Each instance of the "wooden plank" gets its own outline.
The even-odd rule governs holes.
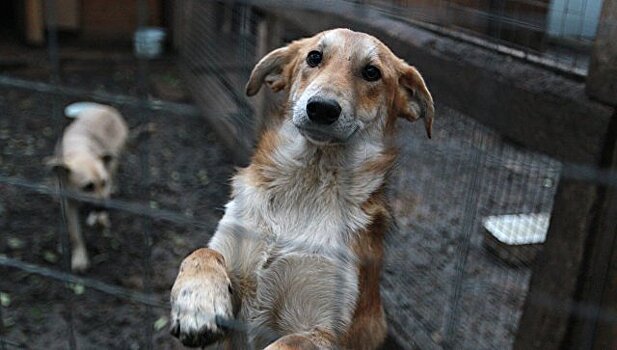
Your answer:
[[[579,304],[585,306],[588,311],[583,315],[574,314],[570,325],[571,333],[565,341],[573,348],[584,349],[617,349],[617,298],[617,245],[617,186],[599,188],[598,213],[586,248],[587,252],[583,270],[580,275],[580,292],[576,299]],[[603,162],[604,167],[617,171],[617,112],[613,118]]]
[[[83,30],[85,36],[92,38],[115,39],[127,39],[132,40],[132,33],[137,29],[138,7],[136,1],[113,0],[90,0],[82,2]],[[162,0],[148,0],[148,26],[162,26]]]
[[[55,0],[56,2],[57,25],[59,30],[68,30],[75,31],[79,29],[81,24],[80,1],[76,0]]]
[[[43,45],[45,40],[44,33],[44,16],[42,0],[25,0],[24,6],[25,20],[25,38],[27,43],[33,45]]]
[[[612,257],[606,278],[606,284],[603,289],[603,293],[596,328],[594,335],[594,339],[593,349],[597,350],[610,349],[617,349],[617,301],[615,297],[617,294],[617,245],[613,240],[612,249]],[[613,190],[611,195],[612,207],[612,212],[613,218],[617,217],[617,211],[614,209],[617,205],[617,192]],[[616,229],[613,224],[613,227],[609,228],[614,236],[616,235]]]
[[[587,93],[592,97],[606,103],[617,106],[617,5],[617,0],[604,0],[596,38],[594,43],[587,82]]]
[[[542,253],[535,262],[534,269],[530,284],[530,288],[519,325],[514,349],[526,350],[539,349],[546,350],[559,349],[566,332],[570,316],[570,309],[578,284],[578,277],[585,253],[584,248],[591,223],[590,219],[596,198],[596,190],[594,186],[576,181],[562,180],[558,188],[547,239]]]

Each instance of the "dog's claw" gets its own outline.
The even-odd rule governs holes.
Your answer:
[[[217,331],[213,331],[207,327],[205,327],[195,332],[182,333],[180,323],[176,322],[170,329],[170,333],[181,341],[184,346],[191,347],[204,347],[212,344],[222,339],[225,335],[222,330]]]

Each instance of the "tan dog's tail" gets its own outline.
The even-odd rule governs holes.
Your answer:
[[[75,102],[65,107],[64,112],[66,117],[71,118],[76,118],[83,112],[87,110],[95,109],[108,108],[107,106],[93,102]]]

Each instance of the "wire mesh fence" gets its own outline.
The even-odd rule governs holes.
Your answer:
[[[215,228],[228,194],[228,181],[235,164],[246,162],[268,101],[246,99],[243,87],[256,60],[265,54],[264,47],[277,46],[299,35],[287,27],[275,38],[259,35],[265,14],[247,2],[174,1],[174,45],[178,52],[156,60],[135,57],[124,48],[95,49],[61,45],[54,28],[57,1],[47,0],[48,49],[27,51],[45,64],[0,73],[0,143],[0,222],[3,232],[0,242],[0,348],[175,348],[179,344],[168,335],[168,293],[182,258],[197,247],[204,246]],[[488,349],[512,347],[528,290],[534,258],[541,253],[543,240],[514,242],[514,238],[545,234],[559,180],[577,179],[612,187],[617,185],[616,173],[559,161],[516,145],[469,117],[438,103],[434,140],[425,140],[418,125],[399,124],[398,144],[402,152],[389,190],[399,229],[388,237],[382,291],[391,334],[401,348],[437,349],[441,348]],[[585,45],[593,39],[592,5],[584,3],[575,16],[570,4],[514,1],[490,2],[489,7],[474,8],[463,2],[368,1],[358,5],[376,7],[396,17],[436,24],[466,35],[472,33],[531,53],[546,56],[584,75],[585,57],[546,49],[554,36],[572,36]],[[62,107],[76,100],[93,100],[118,106],[133,131],[152,123],[153,130],[130,141],[118,175],[119,193],[112,199],[103,201],[55,186],[54,175],[43,166],[43,158],[50,155],[67,122],[62,117]],[[112,230],[86,229],[93,267],[85,276],[70,272],[70,244],[59,202],[74,200],[106,208],[112,213]],[[139,26],[146,26],[147,1],[139,1]],[[574,33],[569,22],[581,23]],[[241,331],[245,325],[231,324]],[[334,7],[347,2],[331,2]]]
[[[412,20],[441,33],[448,33],[458,38],[465,40],[553,68],[571,73],[582,77],[586,75],[591,47],[598,25],[602,1],[567,0],[559,1],[498,0],[494,1],[386,1],[367,1],[390,15],[406,20]]]

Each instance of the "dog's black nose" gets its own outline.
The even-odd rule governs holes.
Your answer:
[[[334,123],[339,117],[341,112],[341,107],[338,102],[332,99],[327,99],[319,97],[313,96],[308,101],[306,109],[309,119],[314,122],[320,124],[325,124],[325,125]]]

